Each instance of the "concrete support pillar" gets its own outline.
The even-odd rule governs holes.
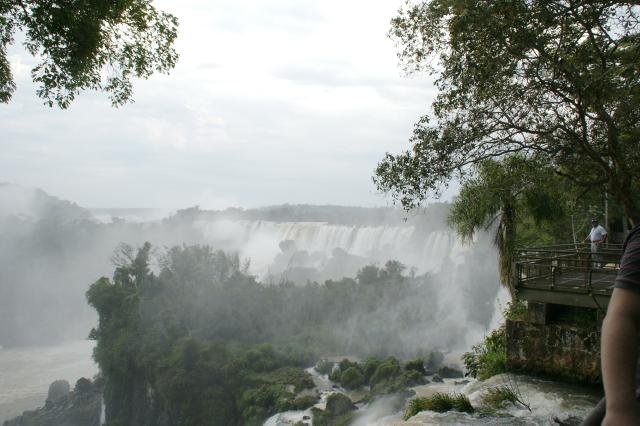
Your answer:
[[[529,302],[528,305],[528,322],[532,324],[539,325],[546,325],[549,317],[549,305],[545,303]]]

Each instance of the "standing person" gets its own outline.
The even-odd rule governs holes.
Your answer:
[[[583,422],[583,426],[593,426],[602,424],[604,426],[621,426],[640,425],[640,383],[638,363],[638,337],[640,333],[640,226],[636,226],[627,237],[623,249],[623,255],[606,316],[603,323],[601,344],[602,374],[606,398],[602,400]]]
[[[592,218],[592,228],[589,234],[584,241],[585,243],[588,239],[591,243],[591,248],[592,258],[593,264],[596,269],[601,267],[602,256],[599,254],[600,250],[600,246],[606,243],[607,237],[607,232],[605,228],[600,225],[597,218]]]

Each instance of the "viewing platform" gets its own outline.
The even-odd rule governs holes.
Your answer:
[[[596,254],[591,253],[590,244],[566,244],[559,245],[529,248],[520,251],[516,260],[517,274],[516,288],[520,297],[528,302],[594,308],[606,311],[611,295],[614,282],[617,274],[622,253],[622,244],[607,244],[600,247],[600,251]]]

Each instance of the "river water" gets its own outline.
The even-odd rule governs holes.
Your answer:
[[[31,410],[43,406],[47,396],[48,387],[53,381],[61,379],[67,380],[72,388],[80,377],[92,378],[98,371],[97,365],[93,362],[92,353],[95,342],[86,340],[61,343],[53,346],[13,348],[0,348],[0,423],[17,416],[26,410]]]

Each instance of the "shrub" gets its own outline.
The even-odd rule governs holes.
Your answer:
[[[388,357],[384,362],[379,365],[370,380],[370,384],[373,385],[377,384],[383,381],[392,379],[396,377],[400,374],[400,366],[398,360],[393,357]]]
[[[315,369],[318,373],[323,374],[329,375],[333,371],[334,363],[329,361],[325,359],[324,359],[322,360],[321,360],[316,364]]]
[[[401,376],[401,380],[404,387],[416,386],[428,383],[428,380],[424,376],[424,375],[419,372],[415,370],[408,370],[403,372]]]
[[[462,412],[471,413],[475,411],[468,398],[468,397],[462,394],[455,394],[437,393],[429,397],[417,398],[410,401],[404,415],[404,419],[406,420],[420,412],[426,410],[440,412],[445,412],[453,410]]]
[[[352,362],[345,358],[339,364],[339,368],[341,372],[343,372],[352,367],[357,368],[358,366],[357,362]]]
[[[319,401],[319,397],[316,395],[307,395],[303,396],[296,397],[293,403],[293,409],[298,410],[305,410],[310,407],[314,406]]]
[[[425,366],[424,365],[424,361],[421,359],[416,359],[406,363],[405,368],[406,371],[415,371],[421,374],[426,374]]]
[[[366,381],[369,382],[371,378],[374,374],[377,369],[382,362],[382,361],[374,357],[369,357],[364,364],[363,368],[362,368],[364,376]]]
[[[351,411],[355,409],[355,407],[350,398],[345,395],[341,393],[334,393],[328,396],[326,406],[326,412],[329,416],[334,417],[340,416]]]
[[[351,390],[356,389],[360,387],[364,384],[364,377],[358,368],[350,367],[344,371],[341,376],[341,384],[347,389]]]
[[[482,343],[473,346],[471,351],[464,354],[462,358],[469,374],[473,377],[481,380],[485,380],[495,375],[506,372],[506,331],[504,325],[489,334]]]
[[[505,318],[511,320],[515,321],[524,320],[527,315],[527,305],[523,301],[519,300],[515,300],[508,303],[506,309],[504,310],[504,314]]]
[[[263,386],[245,391],[241,397],[240,406],[244,408],[243,411],[244,418],[250,420],[257,420],[268,416],[279,411],[285,411],[292,409],[293,395],[285,390],[284,385],[263,385]]]
[[[283,367],[270,372],[250,375],[250,377],[260,382],[271,384],[290,385],[294,385],[295,392],[299,392],[305,389],[311,389],[315,387],[315,385],[311,376],[308,372],[296,367]]]

